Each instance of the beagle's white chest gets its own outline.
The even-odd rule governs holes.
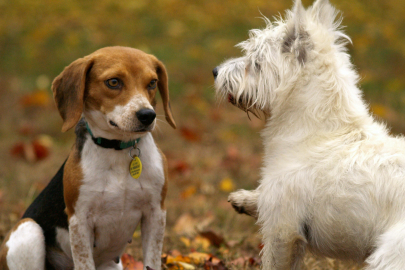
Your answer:
[[[97,146],[88,139],[83,148],[81,164],[84,176],[75,209],[75,214],[82,222],[86,223],[93,233],[90,240],[93,247],[93,257],[96,266],[107,260],[112,260],[119,256],[132,236],[143,216],[153,209],[160,206],[161,200],[161,192],[165,181],[161,156],[150,134],[146,134],[141,140],[138,145],[140,151],[130,151],[134,154],[140,153],[139,157],[143,168],[140,177],[135,180],[130,174],[130,164],[132,159],[129,154],[130,149],[119,150],[105,149]]]

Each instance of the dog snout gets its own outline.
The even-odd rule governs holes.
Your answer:
[[[214,78],[215,80],[218,74],[218,67],[215,67],[212,71]]]
[[[153,122],[156,117],[156,114],[154,110],[150,109],[142,109],[136,112],[136,116],[141,123],[146,126],[148,126]]]

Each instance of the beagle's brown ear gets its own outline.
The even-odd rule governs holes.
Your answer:
[[[158,87],[163,103],[166,121],[175,129],[176,125],[171,112],[169,97],[168,80],[168,76],[165,67],[161,61],[157,60],[157,65],[158,63],[157,69],[157,73],[159,78],[158,81]]]
[[[74,127],[81,117],[84,107],[84,96],[86,81],[86,76],[93,63],[92,59],[89,57],[84,57],[76,60],[64,69],[54,80],[52,84],[52,88],[53,94],[57,107],[63,120],[62,133]]]

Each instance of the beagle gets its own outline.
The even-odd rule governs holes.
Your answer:
[[[155,95],[158,88],[162,98],[167,122],[174,128],[176,127],[170,108],[168,86],[168,78],[164,65],[155,57],[136,49],[125,47],[106,47],[73,62],[53,81],[52,88],[56,104],[63,121],[62,129],[63,133],[75,126],[76,141],[67,159],[48,185],[27,209],[22,219],[5,238],[0,251],[0,269],[17,270],[68,269],[85,270],[123,269],[119,259],[139,223],[141,224],[144,270],[148,267],[158,270],[161,268],[161,253],[164,234],[166,215],[164,204],[167,188],[167,167],[165,157],[156,145],[151,133],[156,124]]]

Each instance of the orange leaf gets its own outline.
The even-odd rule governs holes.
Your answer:
[[[226,244],[223,237],[210,230],[206,231],[204,231],[199,233],[201,236],[209,240],[212,246],[213,244],[215,247],[219,247],[223,244],[226,245]]]
[[[143,270],[143,263],[139,261],[137,261],[130,255],[126,253],[121,256],[121,261],[123,266],[123,270]]]
[[[182,137],[186,140],[194,142],[197,142],[201,140],[201,136],[195,131],[191,129],[186,127],[182,127],[181,129],[180,127],[180,132]]]
[[[209,240],[209,239],[206,238],[201,236],[196,236],[192,242],[192,244],[195,248],[204,250],[204,251],[208,250],[211,244]]]
[[[32,106],[39,107],[46,107],[50,102],[50,97],[47,91],[42,90],[38,90],[34,92],[29,94],[24,95],[20,100],[21,105],[24,107],[34,107]]]
[[[34,140],[32,143],[32,144],[36,158],[37,160],[41,160],[44,159],[49,156],[49,152],[50,152],[48,147],[44,145],[41,141],[37,140]]]
[[[206,261],[210,259],[211,256],[210,255],[206,253],[197,252],[193,252],[189,254],[188,253],[188,257],[190,257],[193,263],[199,265],[197,264],[202,264]]]
[[[197,190],[196,187],[192,186],[187,187],[185,190],[182,191],[181,196],[182,199],[186,199],[190,197],[195,194]]]
[[[175,172],[183,174],[190,170],[190,168],[189,164],[183,161],[177,161],[172,167]]]

